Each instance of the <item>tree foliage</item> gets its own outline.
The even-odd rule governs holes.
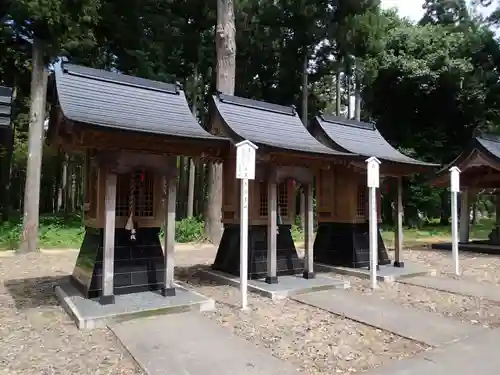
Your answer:
[[[375,122],[388,141],[415,157],[444,164],[454,158],[477,130],[499,131],[500,117],[500,49],[498,39],[490,27],[499,18],[494,11],[487,21],[471,13],[465,0],[426,0],[424,17],[416,24],[400,18],[395,12],[381,10],[379,0],[236,0],[235,4],[236,40],[237,45],[235,94],[286,105],[295,104],[299,109],[304,57],[308,58],[309,87],[308,112],[310,117],[321,111],[334,112],[337,97],[346,108],[355,83],[360,87],[362,103],[362,118]],[[0,29],[0,82],[18,87],[15,146],[12,168],[13,187],[20,189],[10,194],[15,209],[20,208],[18,195],[24,180],[30,63],[30,44],[34,36],[43,40],[47,62],[63,54],[74,62],[164,81],[181,81],[191,102],[201,103],[197,111],[202,119],[208,97],[215,89],[215,52],[216,0],[9,0],[0,5],[1,24]],[[404,197],[408,206],[427,213],[446,215],[442,192],[430,189],[420,177],[408,182],[409,194]],[[46,154],[44,161],[42,195],[52,197],[59,184],[60,155]],[[201,213],[205,194],[204,171],[197,176],[198,199]],[[53,199],[46,198],[44,210],[53,210]]]

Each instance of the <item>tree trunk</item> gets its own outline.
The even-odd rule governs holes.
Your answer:
[[[340,64],[338,64],[336,72],[336,115],[339,116],[341,115],[341,71]]]
[[[187,161],[187,157],[181,156],[179,158],[179,176],[178,180],[177,201],[177,214],[176,218],[180,220],[184,219],[186,215],[186,209],[185,211],[187,197],[186,168]]]
[[[2,182],[0,188],[0,192],[2,201],[2,205],[1,220],[4,222],[8,220],[10,212],[11,206],[11,200],[10,202],[11,194],[12,166],[13,149],[14,145],[15,131],[14,125],[12,123],[11,128],[6,137],[5,150],[6,152],[2,161],[3,162],[2,169]],[[17,97],[17,93],[16,80],[14,80],[13,90],[12,95],[12,103],[14,103]],[[11,112],[11,118],[14,118],[15,113]]]
[[[361,116],[361,74],[360,70],[356,65],[355,84],[355,119],[360,122]]]
[[[440,221],[440,225],[445,226],[449,226],[450,211],[449,192],[445,189],[440,195],[441,204]]]
[[[303,125],[307,127],[308,123],[308,57],[307,50],[305,50],[304,56],[302,78],[303,78],[302,85],[302,119]],[[302,187],[299,192],[300,202],[299,207],[300,225],[302,230],[304,230],[305,216],[305,195]]]
[[[345,88],[347,99],[347,111],[346,118],[349,119],[351,118],[351,76],[350,74],[346,72],[345,77]]]
[[[68,163],[68,156],[65,152],[63,156],[62,168],[62,172],[60,180],[60,184],[58,193],[57,204],[57,212],[61,212],[63,208],[64,203],[66,202],[65,198],[67,194],[67,175],[68,169],[67,171]]]
[[[33,40],[32,53],[32,64],[29,129],[28,142],[28,155],[25,186],[24,205],[23,229],[20,240],[20,246],[19,251],[24,252],[35,252],[37,249],[37,239],[39,220],[40,184],[42,157],[43,135],[43,128],[45,117],[45,107],[47,87],[47,80],[48,76],[43,59],[44,48],[40,40],[35,37]]]
[[[216,87],[218,91],[226,94],[233,95],[235,86],[235,64],[236,50],[234,8],[233,0],[217,0],[217,23],[216,32],[217,68]],[[222,164],[209,163],[208,172],[208,195],[205,219],[205,234],[208,240],[214,243],[219,243],[222,233],[221,213],[222,209],[222,192],[223,168]]]
[[[195,164],[193,158],[189,158],[188,187],[187,205],[186,214],[188,218],[193,217],[194,203],[195,179],[196,173]],[[198,91],[198,70],[196,65],[194,71],[193,88],[192,111],[193,116],[197,119],[197,113],[198,99],[197,95]]]

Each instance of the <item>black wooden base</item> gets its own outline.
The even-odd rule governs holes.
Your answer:
[[[99,299],[99,303],[102,305],[107,305],[116,303],[115,302],[115,296],[113,295],[101,295]]]
[[[273,276],[273,277],[268,276],[265,278],[265,282],[268,284],[277,284],[279,281],[277,276]]]
[[[240,226],[234,224],[230,225],[226,224],[224,231],[212,269],[238,276],[239,276],[240,260]],[[267,226],[263,225],[257,226],[249,226],[248,235],[248,277],[251,279],[263,278],[267,276]],[[294,243],[291,234],[291,225],[279,225],[279,234],[277,234],[277,276],[298,274],[302,272],[302,268],[298,258]]]
[[[165,287],[161,288],[161,293],[163,297],[175,296],[176,295],[176,291],[175,288],[163,288]]]
[[[130,232],[121,228],[117,228],[115,234],[114,275],[114,295],[142,292],[150,290],[160,290],[164,285],[164,258],[159,236],[159,228],[139,228],[136,235],[136,241],[130,241]],[[103,229],[87,228],[71,280],[87,299],[101,296],[102,292],[103,248]]]
[[[354,268],[369,267],[369,226],[367,222],[365,223],[319,223],[314,245],[314,261],[328,265],[342,266]],[[389,258],[383,241],[379,231],[378,238],[378,265],[386,265],[391,263]]]
[[[303,274],[303,278],[306,279],[315,279],[316,275],[314,272],[312,272],[304,271]]]
[[[395,266],[393,267],[400,268],[404,268],[404,262],[399,261],[395,261],[393,265]]]

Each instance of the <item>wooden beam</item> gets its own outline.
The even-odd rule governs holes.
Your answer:
[[[304,185],[305,211],[304,235],[305,239],[305,249],[304,270],[303,277],[306,279],[311,279],[315,278],[314,268],[313,245],[313,188],[312,184]]]
[[[270,171],[267,183],[268,194],[267,192],[268,206],[267,241],[267,273],[266,282],[270,284],[278,283],[277,272],[277,195],[277,175],[276,168],[274,168]]]
[[[177,172],[176,163],[175,158],[171,158],[170,163],[171,169],[166,178],[166,184],[167,194],[165,202],[166,209],[165,212],[165,225],[164,248],[165,271],[164,280],[164,286],[162,289],[162,294],[164,297],[171,296],[175,296],[174,270],[175,266],[174,252],[175,250],[175,228],[176,206]]]
[[[396,209],[396,217],[395,240],[395,256],[394,267],[404,267],[404,263],[401,259],[401,253],[403,249],[403,218],[404,214],[403,209],[402,195],[403,189],[402,178],[398,176],[397,181]]]
[[[114,261],[115,239],[115,229],[117,177],[116,173],[109,168],[106,170],[105,189],[105,216],[103,256],[102,285],[102,294],[100,300],[101,304],[114,304]]]
[[[459,233],[459,241],[464,243],[468,242],[469,238],[470,213],[469,197],[469,193],[467,188],[463,188],[460,194],[461,201],[460,208],[460,217],[459,226],[460,224]]]

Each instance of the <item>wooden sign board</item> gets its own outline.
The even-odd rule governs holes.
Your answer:
[[[370,157],[370,158],[366,160],[367,166],[367,186],[370,188],[379,188],[380,184],[380,176],[379,171],[380,161],[375,157]]]
[[[246,179],[251,180],[255,179],[256,150],[258,147],[251,142],[247,140],[241,142],[236,145],[237,150],[236,157],[236,179]]]
[[[450,167],[451,185],[450,183],[451,192],[460,192],[460,171],[458,167],[455,166],[451,168]]]

